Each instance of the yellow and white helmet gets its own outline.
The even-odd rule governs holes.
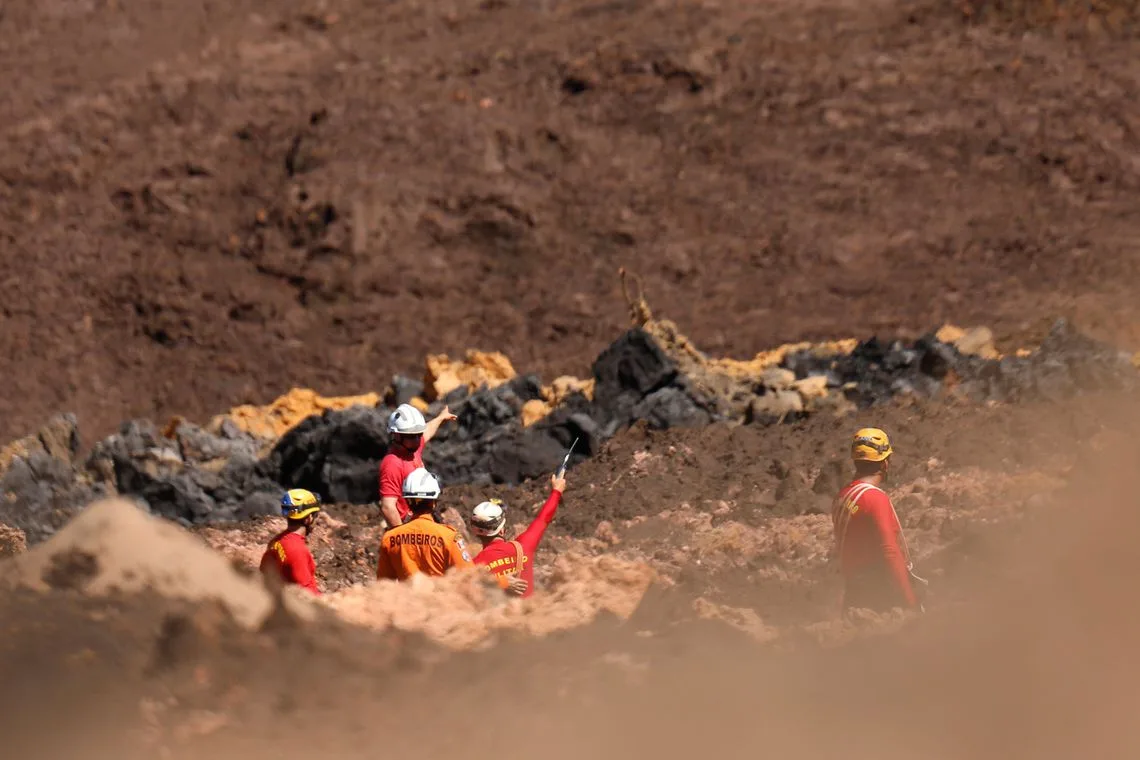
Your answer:
[[[482,502],[474,507],[469,522],[472,532],[479,536],[490,537],[500,535],[505,528],[505,512],[501,500],[494,499]]]

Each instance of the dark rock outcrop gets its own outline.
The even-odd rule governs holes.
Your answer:
[[[84,466],[90,478],[101,479],[115,492],[142,499],[155,514],[186,523],[233,519],[275,513],[281,486],[258,473],[257,443],[234,428],[223,428],[223,434],[215,436],[190,423],[181,422],[170,437],[165,436],[148,420],[134,420],[124,424],[119,432],[96,444]]]
[[[865,340],[847,355],[822,356],[812,351],[792,353],[752,384],[738,385],[729,399],[706,397],[647,331],[631,328],[595,360],[593,398],[578,392],[567,397],[552,413],[527,428],[521,423],[524,404],[544,397],[540,378],[523,375],[494,388],[458,388],[428,408],[429,419],[448,405],[458,420],[444,425],[425,451],[425,463],[446,485],[520,482],[552,473],[575,440],[570,466],[598,453],[607,439],[639,420],[657,429],[703,425],[729,417],[753,424],[775,424],[846,406],[871,407],[903,394],[934,398],[948,394],[976,401],[1060,400],[1086,391],[1137,388],[1138,374],[1129,356],[1079,333],[1059,320],[1038,350],[1029,355],[987,360],[927,335],[911,343]],[[79,435],[74,416],[53,417],[40,431],[0,449],[0,522],[21,528],[33,544],[51,534],[73,513],[94,498],[117,493],[144,501],[154,513],[185,523],[231,520],[276,513],[282,490],[302,486],[333,502],[373,503],[378,500],[378,466],[388,447],[387,419],[394,407],[422,391],[422,382],[402,379],[381,407],[356,406],[309,417],[280,438],[268,453],[233,423],[222,423],[216,434],[184,421],[163,432],[146,420],[128,421],[116,434],[96,443],[87,459],[78,461]],[[812,486],[787,478],[774,497],[833,491],[839,474],[825,467]]]
[[[38,431],[0,449],[0,521],[23,531],[28,541],[35,543],[51,535],[81,506],[106,493],[106,489],[81,476],[77,469],[76,457],[81,444],[75,415],[63,414],[52,418]]]
[[[308,418],[286,433],[259,467],[259,473],[286,488],[307,488],[329,501],[361,503],[378,501],[378,463],[387,450],[389,439],[386,427],[390,410],[383,407],[373,408],[359,405],[338,411],[329,411]]]
[[[875,337],[861,343],[849,354],[836,357],[818,357],[807,351],[787,356],[782,364],[799,378],[825,374],[830,391],[844,393],[848,399],[863,407],[886,402],[899,395],[915,395],[935,399],[951,391],[975,401],[996,401],[1061,400],[1087,391],[1136,388],[1138,377],[1128,355],[1077,332],[1064,320],[1056,321],[1040,347],[1028,356],[1008,356],[994,360],[961,353],[955,346],[937,340],[934,335],[926,335],[909,345],[901,341],[883,343]]]
[[[592,366],[595,381],[594,402],[590,415],[597,424],[603,438],[607,438],[638,420],[645,419],[653,428],[707,424],[715,418],[713,401],[694,393],[674,362],[648,333],[640,329],[631,329],[622,335],[601,354]]]
[[[538,377],[530,375],[518,377],[493,389],[482,389],[449,406],[458,418],[455,423],[444,425],[425,453],[425,465],[439,476],[444,484],[467,483],[518,482],[539,472],[525,462],[544,461],[540,452],[549,450],[542,436],[532,429],[524,429],[521,422],[522,409],[525,402],[542,398],[542,386]],[[443,408],[442,403],[437,403],[428,412],[434,413]],[[521,458],[516,466],[507,463],[516,456]]]

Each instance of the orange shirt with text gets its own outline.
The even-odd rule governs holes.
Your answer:
[[[430,512],[416,517],[410,521],[387,532],[381,540],[377,574],[378,579],[405,580],[418,572],[431,576],[442,576],[449,568],[471,566],[472,561],[462,538],[454,528],[436,522]]]

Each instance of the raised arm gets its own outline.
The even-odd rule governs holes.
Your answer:
[[[554,518],[561,501],[566,485],[565,477],[552,476],[551,481],[552,488],[549,496],[536,517],[522,534],[516,539],[522,544],[528,555],[535,552],[547,528]]]

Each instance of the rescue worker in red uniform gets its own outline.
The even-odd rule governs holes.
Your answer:
[[[307,545],[307,538],[312,532],[321,510],[319,497],[304,489],[291,489],[282,497],[281,511],[287,522],[287,528],[270,541],[260,563],[260,570],[262,574],[282,583],[297,585],[316,595],[321,596],[315,577],[315,561]]]
[[[446,406],[432,421],[427,421],[419,410],[409,404],[402,404],[390,415],[387,427],[390,437],[390,446],[379,467],[379,491],[381,502],[381,511],[389,530],[411,519],[411,513],[402,492],[403,483],[413,471],[424,466],[422,455],[425,446],[436,434],[440,426],[445,422],[458,419]]]
[[[404,581],[417,574],[439,577],[454,567],[472,567],[472,561],[463,539],[453,527],[436,522],[433,512],[441,491],[438,481],[427,469],[421,468],[415,470],[406,478],[401,493],[408,502],[412,515],[412,519],[387,531],[381,539],[376,578]]]
[[[546,530],[554,518],[566,486],[566,479],[555,474],[551,479],[551,493],[536,517],[525,531],[512,541],[504,540],[506,522],[504,510],[500,502],[494,501],[483,502],[475,507],[469,520],[472,532],[480,538],[483,548],[474,558],[474,564],[485,566],[495,577],[501,588],[509,592],[529,598],[534,592],[534,558]]]
[[[876,428],[863,428],[856,433],[852,442],[851,454],[855,467],[855,479],[840,491],[834,502],[832,512],[836,554],[845,581],[843,609],[862,608],[883,611],[896,607],[921,608],[913,581],[920,579],[912,574],[913,566],[897,514],[889,497],[881,487],[887,482],[893,450],[886,432]]]

